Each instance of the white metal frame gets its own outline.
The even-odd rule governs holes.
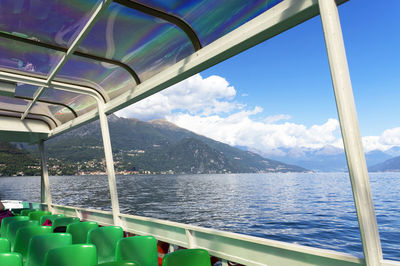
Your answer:
[[[333,85],[340,124],[349,172],[358,219],[364,254],[367,265],[379,265],[383,258],[376,217],[375,213],[365,157],[363,149],[354,99],[344,44],[337,7],[334,0],[319,0],[321,19],[323,27]]]
[[[39,96],[43,89],[50,86],[58,89],[86,94],[95,97],[99,110],[90,112],[58,127],[49,134],[50,137],[94,119],[99,116],[104,146],[113,212],[113,224],[125,225],[130,222],[130,218],[120,214],[119,209],[111,145],[106,114],[116,111],[166,88],[184,79],[280,33],[320,13],[324,32],[336,102],[346,154],[363,245],[365,258],[367,265],[381,265],[383,259],[378,230],[364,154],[363,152],[356,111],[338,13],[336,4],[345,0],[285,0],[261,15],[171,67],[140,84],[131,90],[107,103],[103,101],[99,93],[84,87],[54,81],[53,79],[59,70],[96,21],[97,16],[110,4],[111,0],[104,0],[98,7],[91,19],[66,54],[46,80],[0,71],[0,79],[16,82],[21,82],[42,87],[36,95]],[[188,247],[194,247],[199,245],[198,238],[192,229],[185,228],[184,234],[188,242]],[[38,98],[36,96],[26,111],[27,114]],[[50,207],[52,202],[47,199]],[[129,228],[134,231],[139,229]],[[177,239],[169,239],[173,242]]]
[[[48,208],[49,211],[53,212],[50,188],[49,178],[47,164],[47,160],[45,152],[44,142],[45,141],[41,140],[38,145],[39,147],[41,162],[41,202],[47,204]]]
[[[246,265],[294,265],[298,266],[315,265],[348,266],[365,265],[364,260],[345,253],[277,241],[212,229],[191,225],[151,218],[124,214],[120,214],[121,225],[124,231],[140,235],[152,235],[157,239],[171,244],[187,248],[201,248],[206,250],[213,256],[226,260]],[[96,221],[100,224],[105,226],[113,224],[112,212],[57,205],[53,205],[54,212],[71,216],[85,217],[86,221]],[[47,208],[44,204],[42,208]]]

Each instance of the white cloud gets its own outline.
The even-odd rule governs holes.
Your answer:
[[[244,107],[233,100],[236,95],[236,91],[224,78],[217,76],[211,76],[207,78],[203,78],[199,73],[161,92],[132,105],[116,113],[120,117],[133,117],[144,120],[159,118],[164,118],[175,110],[178,110],[192,114],[209,115],[220,113],[228,113],[235,109]]]
[[[166,119],[180,126],[195,132],[232,145],[247,146],[252,150],[264,153],[279,152],[278,148],[292,148],[296,147],[313,148],[321,148],[326,145],[333,145],[337,140],[337,135],[339,127],[337,119],[330,119],[325,123],[321,125],[315,125],[308,128],[304,125],[286,122],[282,124],[274,124],[253,120],[251,116],[259,113],[263,110],[259,106],[249,111],[240,111],[232,114],[227,117],[222,117],[217,115],[209,116],[201,116],[184,113],[170,114]]]
[[[284,155],[288,150],[299,154],[307,149],[319,149],[328,145],[339,148],[344,148],[340,135],[338,119],[329,118],[325,123],[308,127],[304,125],[290,122],[291,116],[287,114],[277,114],[262,118],[263,108],[258,106],[251,108],[235,101],[236,91],[224,77],[214,76],[203,78],[199,73],[163,91],[122,110],[116,113],[120,117],[133,117],[144,120],[163,118],[179,126],[200,134],[231,145],[245,146],[253,151],[267,154]],[[366,152],[377,149],[384,150],[400,144],[400,127],[383,131],[382,136],[369,136],[363,137],[364,148]],[[257,114],[257,119],[253,118]]]
[[[269,117],[265,118],[265,122],[268,123],[272,123],[277,122],[283,120],[288,120],[292,118],[290,115],[284,114],[280,114],[276,115],[268,116]]]
[[[363,137],[363,145],[366,152],[373,150],[380,150],[384,151],[393,147],[394,146],[400,146],[400,127],[395,127],[397,128],[388,129],[383,132],[380,136],[369,136]]]

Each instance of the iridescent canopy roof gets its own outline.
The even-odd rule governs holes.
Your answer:
[[[141,0],[0,0],[0,117],[22,117],[26,120],[43,121],[49,127],[46,137],[68,129],[75,125],[89,121],[96,116],[97,109],[96,94],[104,103],[106,112],[111,113],[150,95],[275,35],[309,18],[318,14],[316,1],[308,0]],[[15,86],[13,93],[3,93],[2,86]],[[85,89],[94,93],[84,93]]]

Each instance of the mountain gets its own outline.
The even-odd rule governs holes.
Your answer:
[[[347,171],[347,164],[345,154],[343,149],[331,146],[326,146],[318,149],[306,148],[279,149],[283,153],[279,156],[268,154],[262,154],[276,160],[283,160],[288,163],[302,166],[313,171],[330,172],[340,172]],[[375,150],[365,153],[367,165],[371,166],[392,158],[392,156],[386,151]],[[391,149],[392,153],[396,152],[396,147]]]
[[[255,153],[241,150],[181,128],[169,122],[162,120],[155,120],[146,122],[135,119],[120,118],[111,114],[108,118],[116,171],[120,172],[155,173],[232,173],[281,172],[303,172],[308,170],[301,167],[287,164],[274,160],[264,158]],[[72,131],[68,132],[46,142],[46,147],[49,160],[49,169],[52,174],[71,174],[104,171],[104,156],[99,122],[95,121]],[[36,147],[26,147],[35,154]]]
[[[25,149],[20,149],[9,143],[0,142],[0,176],[9,176],[26,174],[29,175],[36,175],[40,173],[39,161],[30,154]]]
[[[381,163],[374,165],[370,166],[368,170],[372,172],[400,172],[400,156],[398,156],[393,158],[392,158]]]

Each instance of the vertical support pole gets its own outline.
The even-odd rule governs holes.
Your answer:
[[[104,111],[104,104],[98,100],[98,105],[99,117],[102,135],[106,164],[110,194],[111,198],[112,211],[114,223],[116,225],[122,225],[119,217],[120,212],[118,198],[116,183],[115,173],[114,166],[110,136],[108,124],[107,117]]]
[[[41,161],[41,203],[46,203],[48,207],[48,210],[52,212],[52,208],[51,204],[52,204],[50,189],[49,179],[48,172],[46,155],[45,151],[44,142],[43,140],[40,140],[39,144],[39,148]]]
[[[346,55],[340,23],[337,7],[334,0],[318,0],[330,67],[337,108],[341,129],[350,177],[357,214],[365,259],[367,265],[380,265],[382,258],[382,252],[370,185],[365,157],[363,150],[358,121]]]

